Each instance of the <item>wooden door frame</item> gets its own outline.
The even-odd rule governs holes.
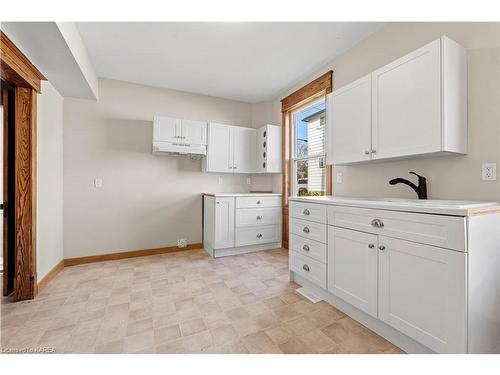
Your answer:
[[[15,91],[15,114],[14,118],[15,132],[14,152],[15,156],[15,199],[8,208],[14,211],[15,222],[14,226],[15,234],[14,245],[15,251],[14,300],[15,301],[35,298],[37,291],[36,253],[36,183],[37,159],[36,155],[37,135],[36,121],[37,117],[37,95],[41,90],[41,80],[47,80],[44,76],[14,44],[4,33],[0,30],[0,78],[13,87]]]
[[[332,91],[332,79],[333,71],[330,70],[324,74],[298,90],[281,100],[282,124],[282,229],[282,246],[288,249],[288,240],[289,236],[288,229],[288,219],[289,211],[288,202],[291,192],[291,175],[292,167],[291,162],[292,138],[291,113],[296,109],[314,101],[321,97],[326,95]],[[332,195],[332,165],[326,166],[326,195]]]

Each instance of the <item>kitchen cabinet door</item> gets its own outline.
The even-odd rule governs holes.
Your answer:
[[[329,226],[328,231],[328,290],[333,294],[374,317],[377,318],[377,235]]]
[[[206,166],[206,171],[211,172],[220,172],[233,173],[233,135],[232,126],[214,123],[210,123],[208,133],[207,155]]]
[[[256,130],[251,128],[237,127],[232,127],[233,132],[234,152],[233,172],[238,173],[255,173],[256,169]]]
[[[466,294],[467,286],[466,280],[467,254],[450,250],[387,237],[379,236],[379,319],[412,338],[439,353],[466,353],[467,332],[466,309],[467,298]]]
[[[206,122],[189,120],[182,120],[182,139],[183,143],[190,144],[202,144],[200,145],[206,144],[206,140],[207,124]]]
[[[441,71],[441,56],[440,39],[425,46],[377,70],[372,73],[372,159],[378,159],[407,156],[437,152],[442,150]]]
[[[161,142],[180,143],[182,139],[181,128],[181,120],[179,119],[172,118],[160,116],[156,116],[154,119],[154,141]]]
[[[216,198],[215,211],[215,240],[214,249],[221,249],[234,247],[235,229],[235,200],[232,198]]]
[[[327,95],[327,105],[326,114],[327,118],[326,137],[327,164],[344,164],[371,160],[371,119],[372,115],[371,110],[371,76],[368,75]]]

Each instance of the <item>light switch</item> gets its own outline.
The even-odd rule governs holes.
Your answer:
[[[252,182],[251,177],[247,177],[246,181],[247,185],[251,185]]]
[[[218,184],[221,185],[223,184],[223,178],[222,177],[218,177]]]
[[[94,179],[94,187],[97,188],[102,188],[103,184],[103,182],[102,178],[98,177]]]
[[[486,163],[482,164],[482,180],[485,181],[496,181],[496,163]]]

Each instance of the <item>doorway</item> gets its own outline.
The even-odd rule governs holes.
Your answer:
[[[15,141],[14,137],[15,99],[15,89],[4,81],[0,81],[0,157],[2,169],[0,181],[0,234],[1,250],[0,267],[2,274],[2,288],[4,297],[10,295],[14,292],[15,259],[14,236],[15,231],[14,224],[13,210],[9,209],[10,203],[14,201],[14,182],[15,160],[14,147]]]

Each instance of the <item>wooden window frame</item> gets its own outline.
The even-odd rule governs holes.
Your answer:
[[[282,234],[282,246],[288,249],[288,240],[289,236],[288,229],[289,209],[288,202],[291,192],[292,154],[292,112],[298,108],[313,102],[326,95],[332,92],[332,79],[333,71],[330,70],[324,74],[298,90],[281,100],[282,124],[282,223],[283,227]],[[332,165],[326,166],[326,195],[332,195]]]
[[[15,170],[15,198],[8,208],[14,210],[15,221],[14,225],[15,237],[14,241],[15,263],[14,288],[14,301],[34,298],[37,293],[36,248],[36,211],[37,135],[37,94],[41,92],[41,80],[47,80],[44,76],[1,30],[0,32],[0,78],[14,88],[15,106],[15,140],[14,144]],[[8,275],[4,272],[4,286]],[[4,243],[4,254],[6,255]]]

